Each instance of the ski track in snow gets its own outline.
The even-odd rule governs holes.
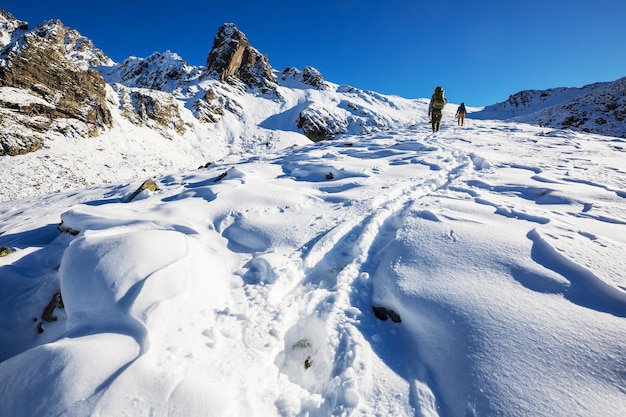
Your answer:
[[[468,300],[487,303],[488,295],[451,292],[448,299],[419,288],[446,288],[450,279],[432,276],[432,282],[413,276],[413,284],[405,280],[402,267],[390,268],[394,244],[419,247],[420,241],[412,241],[408,231],[418,231],[451,247],[467,245],[468,231],[484,226],[485,234],[497,232],[497,221],[517,222],[526,233],[511,240],[528,249],[526,268],[512,270],[513,282],[506,283],[519,294],[528,291],[545,297],[562,295],[572,306],[606,314],[614,320],[626,318],[626,296],[622,274],[625,261],[614,261],[603,277],[594,273],[603,257],[621,253],[623,238],[611,238],[610,227],[626,225],[624,174],[618,185],[596,175],[590,152],[601,144],[539,129],[523,131],[512,126],[469,120],[466,128],[451,127],[435,135],[412,129],[318,143],[271,157],[256,157],[244,164],[216,164],[204,170],[159,178],[160,192],[143,192],[135,203],[120,204],[130,187],[106,187],[100,197],[60,214],[66,226],[82,231],[77,238],[56,235],[54,215],[39,221],[41,229],[28,229],[37,210],[25,208],[20,216],[6,204],[0,205],[0,216],[20,220],[13,234],[0,234],[0,246],[39,248],[0,268],[4,287],[15,284],[26,265],[33,277],[21,284],[21,297],[4,309],[29,318],[38,315],[38,308],[21,305],[28,298],[44,304],[60,275],[69,320],[60,311],[58,323],[45,324],[46,332],[33,343],[19,331],[16,341],[41,349],[64,334],[71,340],[110,332],[126,339],[119,353],[100,353],[107,357],[118,356],[119,367],[74,395],[84,400],[68,405],[69,415],[80,415],[81,409],[105,414],[121,412],[116,404],[157,408],[193,397],[202,385],[204,400],[187,409],[245,414],[255,402],[284,415],[372,415],[469,416],[502,410],[498,401],[485,399],[491,394],[531,410],[514,383],[497,387],[489,384],[476,363],[508,342],[491,340],[492,350],[479,346],[479,332],[463,307]],[[145,271],[140,263],[119,274],[136,274],[134,285],[107,275],[86,283],[83,278],[105,261],[104,253],[137,254],[144,233],[152,233],[154,255],[163,264],[155,271]],[[219,259],[224,247],[237,254],[238,265],[223,264],[223,271],[236,271],[230,283],[218,288],[186,273],[180,264],[191,265],[200,277],[211,276],[214,264],[205,258]],[[72,289],[92,285],[97,295],[105,282],[112,296],[104,308],[101,299],[72,301]],[[255,371],[230,381],[218,373],[237,360]],[[531,157],[545,146],[563,146],[565,158],[559,161]],[[380,305],[400,313],[402,323],[377,320],[371,309]],[[495,128],[509,143],[481,142],[481,135]],[[510,143],[536,141],[537,147],[520,145],[518,159],[511,159]],[[486,325],[500,329],[511,323],[504,318],[490,317]],[[139,375],[153,375],[152,395],[142,395],[146,382]],[[457,345],[475,343],[468,358]],[[507,269],[508,248],[501,248],[502,269]],[[276,378],[281,389],[263,384],[263,378]],[[239,405],[232,406],[231,392],[239,392]],[[213,372],[213,381],[202,379],[203,369]],[[379,385],[393,385],[393,399]],[[185,313],[185,326],[170,319]],[[487,212],[492,212],[492,224],[482,224]],[[18,353],[4,348],[2,360]],[[424,264],[423,271],[437,272],[437,266]],[[515,367],[503,371],[494,364],[492,372],[515,372]],[[208,229],[219,244],[204,238]],[[194,197],[193,210],[182,204]],[[47,396],[61,395],[58,388]],[[240,204],[220,204],[227,199]],[[376,180],[384,172],[386,182]],[[210,304],[203,296],[212,293]]]

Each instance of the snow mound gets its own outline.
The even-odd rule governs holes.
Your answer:
[[[0,204],[0,246],[14,250],[0,260],[0,285],[3,321],[0,325],[0,414],[22,417],[50,415],[216,416],[247,415],[280,416],[477,416],[481,415],[622,416],[626,407],[623,342],[626,338],[626,287],[623,249],[626,245],[626,189],[622,150],[612,138],[491,121],[472,121],[465,127],[448,126],[431,135],[426,120],[412,127],[318,143],[259,156],[231,157],[196,170],[155,177],[159,190],[142,192],[131,203],[122,203],[138,184],[96,187]],[[42,311],[52,305],[55,319],[44,320]],[[48,304],[59,289],[63,305]]]

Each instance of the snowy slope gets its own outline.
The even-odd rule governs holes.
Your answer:
[[[48,21],[31,27],[3,11],[0,15],[0,70],[16,69],[17,75],[0,80],[0,128],[3,154],[18,156],[0,158],[0,170],[3,174],[0,202],[88,186],[143,179],[151,176],[194,169],[232,154],[258,154],[310,143],[311,130],[324,139],[343,134],[362,134],[408,126],[424,116],[423,101],[387,96],[325,81],[318,71],[309,67],[301,71],[295,68],[278,71],[268,65],[260,74],[272,79],[258,81],[265,89],[245,84],[243,78],[232,75],[222,80],[207,67],[193,67],[174,52],[155,53],[146,58],[130,57],[116,64],[89,40],[58,21]],[[102,78],[91,71],[85,78],[90,83],[103,84],[103,88],[82,92],[91,106],[94,97],[102,104],[95,111],[103,116],[99,123],[87,123],[87,117],[79,112],[68,113],[67,108],[88,108],[84,102],[67,102],[61,110],[56,108],[60,97],[72,97],[74,86],[65,84],[63,74],[87,73],[89,68],[97,70]],[[232,42],[227,39],[211,54],[231,65],[243,64],[227,54]],[[36,67],[43,70],[29,73],[29,67],[16,66],[34,57],[40,59]],[[216,42],[223,28],[243,41],[245,37],[231,23],[219,29]],[[261,54],[249,45],[245,53]]]
[[[255,94],[213,79],[199,79],[199,70],[189,67],[175,54],[167,53],[154,55],[148,59],[130,59],[118,67],[104,67],[102,71],[107,81],[107,96],[113,118],[113,127],[92,138],[86,138],[73,135],[50,137],[43,149],[24,155],[0,158],[0,168],[4,174],[0,202],[83,187],[143,179],[157,175],[194,169],[232,154],[259,154],[312,143],[296,125],[297,116],[306,108],[323,109],[332,119],[341,121],[341,133],[364,133],[408,126],[426,117],[426,100],[411,100],[394,96],[385,96],[372,92],[327,82],[325,90],[319,90],[290,77],[277,77],[280,83],[275,94]],[[138,92],[144,97],[153,97],[155,102],[174,102],[184,127],[181,132],[174,127],[160,125],[152,120],[137,120],[125,113],[125,109],[133,100],[131,95]],[[194,104],[210,90],[215,91],[224,113],[218,123],[201,123],[194,112]],[[3,87],[0,91],[4,102],[24,103],[29,96],[20,90]],[[143,77],[125,79],[119,68],[124,71],[137,60],[150,62],[144,66]],[[183,84],[160,78],[162,68],[170,68],[170,75],[176,68],[185,75]],[[144,85],[155,83],[163,90],[151,90]]]
[[[341,116],[346,123],[346,132],[366,132],[410,125],[425,118],[426,105],[423,101],[381,96],[375,93],[327,83],[333,90],[319,91],[309,87],[292,88],[278,87],[281,98],[254,95],[239,91],[214,80],[206,80],[201,87],[191,88],[190,98],[178,98],[180,113],[187,128],[183,134],[146,123],[132,123],[118,111],[113,111],[114,127],[94,138],[56,137],[43,149],[29,154],[0,158],[0,165],[7,185],[0,190],[0,202],[81,187],[141,179],[171,172],[188,170],[220,159],[229,154],[260,153],[311,143],[296,126],[298,113],[312,102]],[[226,112],[219,124],[198,123],[190,108],[197,94],[202,94],[211,87],[227,98],[226,105],[230,110]],[[25,102],[20,91],[3,88],[2,93],[8,101]],[[124,87],[117,86],[118,92],[109,87],[109,101],[117,108],[121,107],[118,91]],[[144,94],[159,97],[159,91],[143,90]],[[139,87],[130,87],[131,92]],[[50,176],[51,171],[59,176]]]
[[[623,416],[626,412],[626,290],[624,250],[626,240],[625,140],[512,123],[470,120],[463,129],[451,124],[455,106],[447,106],[443,131],[430,135],[424,116],[413,127],[342,138],[258,155],[230,155],[206,168],[157,176],[158,192],[143,191],[135,201],[123,203],[141,182],[94,187],[0,203],[0,244],[15,251],[0,259],[1,324],[0,331],[0,415],[23,416],[357,416]],[[53,310],[58,321],[41,322],[42,311],[60,288],[64,305]],[[154,145],[154,156],[171,152],[169,147]],[[299,103],[300,98],[286,95],[285,102]]]
[[[527,90],[511,95],[507,101],[488,106],[470,117],[480,119],[489,119],[508,120],[561,129],[571,129],[617,137],[626,138],[626,77],[615,81],[590,84],[580,88],[555,88],[544,90]]]

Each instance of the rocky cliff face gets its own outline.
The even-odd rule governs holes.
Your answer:
[[[232,23],[228,23],[221,26],[214,39],[213,46],[207,58],[206,69],[208,74],[218,76],[221,81],[228,81],[230,77],[236,77],[249,87],[258,88],[265,92],[276,88],[276,82],[272,68],[269,64],[268,59],[251,46],[244,34]]]
[[[0,52],[0,88],[20,89],[27,97],[26,104],[0,100],[0,155],[15,155],[39,149],[47,135],[55,133],[65,134],[74,130],[78,135],[91,136],[97,135],[99,130],[110,127],[112,123],[112,117],[106,103],[105,81],[99,73],[89,67],[110,63],[110,59],[94,47],[91,42],[74,31],[67,28],[58,21],[50,21],[29,30],[27,24],[16,20],[9,14],[5,12],[0,15],[3,34],[1,38],[6,42]],[[33,135],[25,135],[20,132],[21,128],[34,131]]]
[[[147,126],[160,131],[162,135],[171,139],[168,135],[168,131],[172,130],[180,134],[184,133],[186,129],[180,111],[178,103],[172,95],[164,92],[139,89],[131,89],[118,84],[115,88],[120,101],[121,114],[134,124],[140,126]]]

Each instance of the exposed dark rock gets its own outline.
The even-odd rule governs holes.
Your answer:
[[[302,82],[312,86],[319,89],[324,89],[325,85],[324,79],[321,73],[316,69],[312,67],[308,66],[304,68],[302,75]]]
[[[53,295],[51,300],[46,307],[45,307],[41,317],[43,321],[50,322],[57,321],[57,317],[53,315],[55,308],[65,308],[62,300],[61,291],[57,290]]]
[[[75,236],[79,234],[80,232],[64,225],[63,222],[63,221],[57,225],[57,229],[62,233],[67,233],[73,236]]]
[[[400,323],[401,321],[399,314],[392,310],[384,307],[373,307],[373,311],[376,317],[381,320],[386,321],[390,317],[392,321],[396,323]]]
[[[14,115],[10,118],[1,118],[0,146],[4,155],[15,155],[39,149],[45,136],[30,138],[7,134],[7,130],[16,131],[15,124],[40,131],[44,133],[49,129],[55,129],[62,134],[65,125],[74,123],[84,125],[88,136],[97,136],[99,129],[112,127],[112,117],[106,103],[105,81],[96,70],[89,69],[89,65],[103,63],[108,59],[94,48],[90,41],[64,26],[58,21],[50,21],[29,31],[24,31],[24,26],[13,23],[14,28],[12,42],[0,51],[0,87],[20,89],[41,100],[32,100],[17,107],[10,103],[1,102],[3,115],[9,107]],[[69,120],[67,124],[57,124],[52,122],[59,119]],[[11,123],[10,129],[5,125]],[[36,122],[30,120],[36,117]]]
[[[218,182],[220,181],[228,175],[228,171],[226,171],[217,176],[214,180],[214,182]]]
[[[41,148],[44,140],[42,137],[32,136],[25,136],[18,132],[2,131],[0,134],[0,156],[14,156],[24,154],[35,151]]]
[[[2,246],[4,247],[0,247],[0,257],[4,257],[14,252],[14,248],[13,250],[12,248],[7,246]]]
[[[65,308],[62,300],[61,291],[57,290],[53,295],[51,300],[44,309],[41,317],[41,321],[36,320],[34,321],[38,321],[37,328],[38,333],[44,333],[43,324],[44,322],[48,322],[48,323],[57,321],[58,317],[54,315],[54,310],[58,308]]]
[[[213,88],[209,88],[206,92],[204,96],[204,99],[209,102],[216,99],[217,97],[217,96],[214,89]]]
[[[232,77],[239,79],[250,88],[258,88],[265,92],[276,89],[276,81],[273,74],[273,70],[268,61],[267,57],[261,54],[251,46],[245,35],[232,23],[226,23],[220,27],[214,39],[213,46],[207,58],[206,71],[209,75],[217,76],[222,81],[228,81]]]
[[[125,203],[128,203],[135,199],[142,191],[147,190],[153,192],[154,192],[160,189],[159,188],[157,184],[151,179],[147,179],[147,180],[143,182],[139,188],[125,200]]]
[[[321,73],[316,69],[307,65],[302,72],[294,67],[287,67],[282,70],[280,76],[282,80],[292,79],[320,90],[326,89],[328,87]]]
[[[347,133],[347,128],[348,122],[342,115],[332,113],[327,109],[320,106],[310,105],[301,111],[296,120],[296,126],[311,140],[315,142],[331,139],[340,134]]]
[[[224,108],[219,102],[215,102],[215,100],[209,101],[201,99],[194,102],[192,106],[196,117],[199,121],[211,123],[218,123],[221,119],[224,114]]]
[[[131,89],[117,84],[116,89],[120,97],[120,104],[122,108],[122,114],[133,123],[140,126],[154,124],[152,127],[158,127],[166,129],[172,129],[179,133],[184,133],[186,129],[185,124],[180,113],[179,105],[176,99],[170,94],[157,91],[151,91],[143,89]]]

